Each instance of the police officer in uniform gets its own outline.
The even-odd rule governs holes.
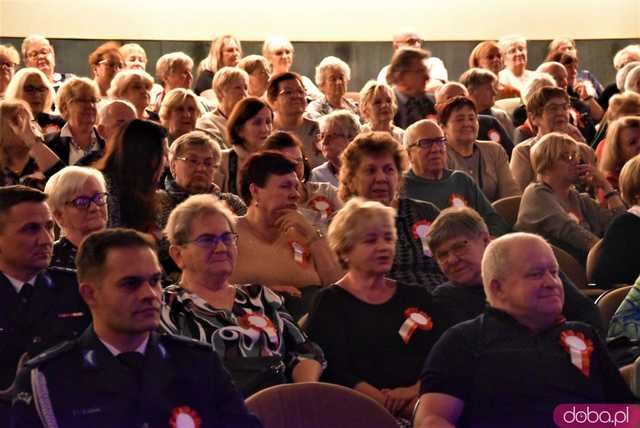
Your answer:
[[[19,359],[24,355],[32,357],[60,342],[80,335],[90,323],[90,314],[79,293],[74,269],[47,268],[51,260],[53,244],[53,222],[51,213],[45,201],[47,197],[46,193],[24,186],[10,186],[0,188],[0,391],[0,426],[7,426],[12,387]]]
[[[66,342],[27,362],[17,381],[17,393],[13,402],[11,428],[29,427],[121,427],[261,427],[260,422],[247,411],[243,401],[211,347],[189,339],[155,333],[160,319],[161,270],[152,242],[145,236],[130,229],[111,229],[91,234],[81,245],[76,259],[80,293],[92,312],[93,323],[78,339]]]

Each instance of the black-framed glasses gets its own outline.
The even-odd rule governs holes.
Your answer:
[[[426,149],[430,149],[435,146],[444,147],[447,141],[445,137],[441,137],[437,138],[429,139],[425,138],[421,139],[411,144],[409,147],[413,147],[417,146]]]
[[[236,243],[238,239],[238,234],[234,232],[225,232],[219,235],[213,234],[203,234],[194,239],[195,240],[185,242],[185,244],[193,243],[198,246],[204,248],[216,248],[221,241],[226,247],[228,247]]]
[[[78,209],[88,209],[93,202],[97,206],[104,206],[107,202],[108,194],[105,192],[98,192],[90,196],[79,196],[70,201],[66,203]]]
[[[448,250],[444,251],[436,251],[434,254],[436,260],[441,262],[448,259],[449,255],[453,253],[456,257],[460,257],[467,252],[470,242],[469,240],[462,240],[452,245]]]
[[[45,86],[40,86],[26,85],[23,87],[23,91],[27,93],[34,93],[36,92],[41,93],[45,93],[50,90]]]

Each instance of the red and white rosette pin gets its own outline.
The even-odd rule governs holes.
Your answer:
[[[463,207],[468,206],[468,204],[464,197],[456,193],[452,193],[449,198],[449,206],[452,207]]]
[[[404,315],[406,319],[399,329],[399,334],[405,344],[408,344],[413,334],[417,329],[426,330],[431,330],[434,324],[428,314],[414,307],[404,310]]]
[[[500,133],[494,129],[492,129],[488,131],[487,135],[490,140],[497,143],[500,143],[501,139]]]
[[[322,218],[325,219],[329,218],[334,212],[334,208],[329,199],[324,196],[320,195],[311,199],[308,204],[309,208],[320,213]]]
[[[310,253],[306,246],[297,241],[289,241],[289,244],[292,251],[292,255],[295,262],[299,264],[300,266],[304,267],[307,265],[310,255]]]
[[[413,224],[412,229],[412,233],[415,239],[420,239],[422,246],[424,256],[432,257],[432,253],[428,245],[427,240],[427,234],[429,230],[431,223],[425,220],[420,220]]]
[[[170,427],[175,428],[202,428],[202,422],[200,417],[196,411],[187,406],[182,406],[173,409],[171,413],[169,423]]]
[[[560,341],[564,349],[569,353],[572,364],[576,366],[587,377],[589,377],[590,365],[590,357],[593,351],[593,342],[581,332],[575,332],[572,330],[566,330],[561,333],[560,337]]]
[[[278,344],[279,339],[275,327],[271,320],[262,314],[252,312],[248,312],[239,319],[239,322],[242,327],[246,329],[251,329],[255,330],[259,332],[264,332],[268,337],[271,343]]]

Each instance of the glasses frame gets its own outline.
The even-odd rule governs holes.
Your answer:
[[[95,192],[91,197],[87,196],[79,196],[71,200],[66,202],[65,205],[70,205],[77,209],[86,210],[90,208],[91,203],[94,203],[96,206],[101,207],[107,204],[109,195],[107,192]],[[84,201],[86,201],[86,207],[84,202]]]
[[[218,235],[214,234],[202,234],[192,240],[184,242],[185,243],[182,245],[193,244],[201,248],[208,249],[216,248],[221,241],[227,248],[237,243],[239,237],[238,233],[232,231],[228,231]],[[231,236],[230,240],[226,243],[225,240],[227,236]],[[209,242],[205,242],[208,240]]]

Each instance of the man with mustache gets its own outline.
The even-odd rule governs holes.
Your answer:
[[[19,361],[23,362],[27,355],[32,357],[58,342],[78,336],[89,323],[89,313],[78,293],[75,272],[60,268],[49,268],[53,249],[53,217],[46,203],[47,195],[39,190],[19,185],[15,186],[0,187],[0,391],[0,426],[8,426],[8,408],[14,391],[12,387]]]
[[[77,257],[79,288],[92,313],[93,323],[79,339],[66,342],[28,362],[17,383],[18,392],[12,408],[12,427],[54,426],[67,427],[157,427],[161,426],[234,427],[260,427],[259,421],[248,413],[241,398],[211,347],[189,339],[155,333],[160,323],[161,270],[152,241],[148,237],[133,230],[116,228],[97,232],[87,237],[80,246]]]
[[[482,282],[489,306],[480,316],[451,328],[442,336],[429,355],[421,378],[421,396],[416,415],[416,427],[531,427],[552,426],[555,406],[565,403],[630,403],[636,401],[611,359],[604,344],[590,325],[568,320],[563,315],[564,293],[557,262],[550,246],[536,234],[514,233],[494,240],[486,247],[482,260]],[[442,260],[464,254],[460,244],[445,251],[441,247],[435,252]],[[465,249],[471,252],[470,243]]]

